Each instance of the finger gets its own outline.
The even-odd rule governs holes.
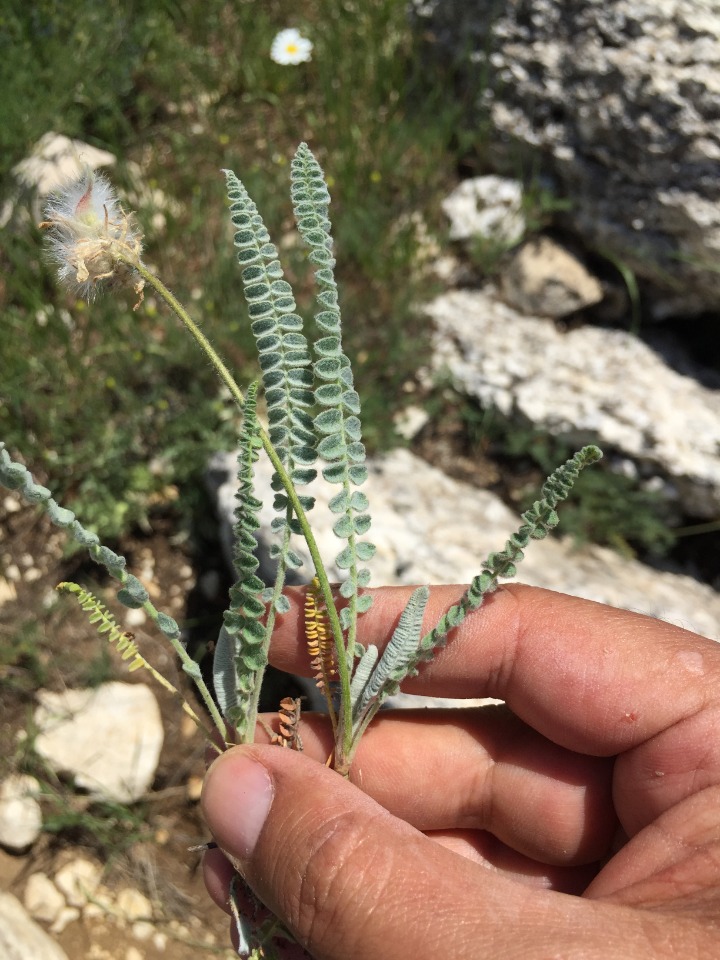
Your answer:
[[[525,856],[504,844],[492,834],[484,831],[435,831],[427,835],[434,841],[477,864],[490,869],[499,874],[529,886],[575,895],[582,894],[597,874],[599,867],[596,863],[570,867],[550,865]]]
[[[419,711],[394,711],[380,715],[363,736],[349,778],[394,815],[420,830],[481,830],[490,832],[510,848],[545,864],[590,863],[606,855],[617,825],[612,804],[612,761],[573,754],[542,737],[501,706],[475,709]],[[327,719],[319,715],[302,715],[302,736],[305,753],[323,763],[332,749],[332,736]]]
[[[235,870],[220,849],[207,850],[203,856],[202,862],[203,878],[208,893],[217,906],[226,913],[230,914],[229,899],[230,884]]]
[[[403,690],[439,697],[475,698],[485,696],[506,700],[513,710],[546,735],[578,751],[615,754],[698,709],[705,699],[707,675],[720,673],[720,648],[716,643],[661,621],[558,593],[520,585],[506,585],[494,593],[455,630],[450,632],[446,648],[438,650],[433,661],[423,666],[418,677],[405,682]],[[292,610],[281,618],[273,638],[273,662],[283,669],[308,673],[302,607],[304,588],[295,588],[289,595]],[[393,587],[373,591],[373,606],[358,619],[358,639],[363,643],[373,642],[382,648],[390,638],[413,588]],[[424,629],[429,630],[464,591],[462,586],[433,586],[425,613]]]
[[[204,854],[202,865],[204,881],[209,894],[218,907],[231,916],[230,901],[231,882],[237,877],[235,869],[222,852],[218,849],[211,849]],[[235,886],[236,907],[243,918],[250,918],[259,925],[271,918],[268,910],[259,904],[242,882]],[[305,960],[307,956],[306,952],[293,943],[283,943],[277,954],[279,960]],[[234,918],[230,923],[230,937],[236,950],[239,942],[236,924]]]
[[[448,636],[447,646],[413,679],[402,686],[406,691],[453,697],[493,696],[506,701],[515,713],[550,740],[579,753],[609,756],[622,753],[616,775],[615,803],[624,829],[630,836],[687,795],[720,782],[720,739],[713,735],[720,722],[720,645],[662,621],[537,588],[512,585],[501,587]],[[374,590],[372,608],[359,618],[359,640],[385,645],[411,592],[411,587]],[[297,670],[302,662],[302,589],[291,593],[291,609],[276,630],[273,655],[280,666]],[[462,594],[462,586],[433,587],[425,614],[425,627],[429,629]]]
[[[681,899],[685,910],[693,904],[711,917],[717,916],[718,882],[718,864],[720,857],[720,787],[715,786],[696,793],[662,815],[625,844],[599,873],[587,891],[589,896],[614,899],[625,904],[652,904],[657,908],[661,903]]]
[[[476,864],[434,842],[390,814],[345,779],[299,753],[270,747],[237,747],[216,760],[208,773],[202,800],[204,814],[216,839],[259,897],[316,960],[364,960],[371,957],[414,957],[425,960],[451,945],[454,960],[488,955],[497,958],[575,956],[578,943],[595,943],[599,950],[586,955],[609,958],[657,956],[647,950],[646,932],[655,921],[647,916],[633,926],[632,912],[602,902],[564,896],[516,882]]]

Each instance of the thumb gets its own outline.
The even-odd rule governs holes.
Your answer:
[[[475,937],[458,944],[454,937],[478,911],[477,866],[434,842],[387,811],[340,775],[299,753],[270,746],[253,745],[234,748],[217,759],[208,771],[202,797],[203,810],[213,837],[265,905],[282,919],[301,945],[315,957],[352,959],[386,957],[435,958],[438,943],[454,942],[453,957],[477,956],[478,941]]]

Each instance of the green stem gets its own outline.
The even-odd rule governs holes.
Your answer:
[[[178,317],[186,327],[208,358],[222,381],[228,389],[240,408],[244,407],[244,396],[231,374],[222,360],[198,326],[192,319],[183,306],[158,277],[151,273],[139,260],[128,257],[117,257],[132,267]]]
[[[209,712],[211,717],[223,740],[227,740],[227,727],[223,718],[217,707],[213,698],[202,677],[199,665],[189,654],[179,639],[163,634],[175,651],[181,662],[184,671],[192,678],[199,693]],[[142,608],[159,628],[158,612],[150,600],[146,600]]]
[[[259,672],[254,688],[250,694],[245,724],[246,728],[246,733],[242,743],[253,743],[257,721],[259,701],[264,673],[268,662],[270,641],[274,627],[276,612],[275,604],[281,592],[284,580],[283,567],[279,565],[276,577],[272,597],[267,606],[267,616],[265,626],[265,637],[263,641],[263,649],[264,665]],[[289,536],[289,531],[284,535]]]
[[[348,666],[342,631],[332,591],[315,538],[293,484],[265,429],[260,429],[260,437],[264,448],[285,490],[299,524],[311,556],[325,604],[336,647],[343,714],[343,726],[344,734],[340,757],[336,756],[336,765],[344,766],[344,757],[347,748],[346,741],[351,733],[350,673]],[[182,305],[163,283],[136,258],[119,254],[118,258],[132,267],[184,324],[211,362],[221,380],[225,385],[240,408],[244,407],[244,396],[228,369],[203,333]],[[182,645],[178,643],[183,652],[187,656]]]

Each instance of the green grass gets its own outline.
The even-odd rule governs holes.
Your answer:
[[[409,215],[419,210],[431,230],[438,226],[438,199],[451,182],[459,155],[469,142],[458,99],[422,60],[408,30],[404,0],[336,3],[329,0],[308,0],[292,7],[270,0],[176,4],[85,0],[12,5],[0,17],[0,55],[4,95],[0,110],[0,183],[9,191],[8,171],[49,128],[109,150],[120,159],[113,176],[121,192],[131,184],[131,161],[140,165],[145,183],[162,191],[172,203],[164,233],[153,227],[153,208],[138,210],[148,232],[147,259],[191,311],[241,379],[250,375],[254,355],[240,290],[220,168],[232,167],[249,187],[281,251],[302,312],[312,308],[304,258],[292,244],[288,190],[290,158],[299,140],[308,140],[329,174],[348,352],[357,363],[370,448],[386,445],[392,440],[391,414],[427,348],[426,325],[416,306],[431,294],[430,283],[415,266],[419,240]],[[148,303],[133,314],[131,295],[103,298],[87,307],[58,289],[41,256],[42,237],[20,217],[3,238],[0,263],[6,282],[0,290],[4,335],[0,344],[0,436],[87,523],[109,538],[144,520],[153,505],[170,502],[178,489],[184,505],[212,451],[233,446],[237,426],[209,370],[172,320]],[[311,63],[280,66],[268,58],[272,36],[287,25],[297,26],[315,43]]]

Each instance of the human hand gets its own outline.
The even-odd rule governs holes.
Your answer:
[[[451,635],[447,646],[404,690],[442,697],[497,697],[509,707],[379,714],[361,742],[348,782],[324,766],[333,739],[321,716],[302,717],[303,754],[259,744],[234,748],[215,761],[207,775],[202,805],[213,836],[260,898],[317,960],[476,958],[515,960],[720,957],[720,645],[663,622],[547,591],[515,585],[499,589]],[[288,671],[306,674],[301,591],[273,637],[272,663]],[[382,644],[389,639],[410,590],[388,587],[375,592],[373,607],[359,619],[360,641]],[[205,855],[205,881],[212,898],[225,909],[232,867],[217,849]],[[460,587],[437,587],[432,590],[425,623],[434,622],[463,593]]]

